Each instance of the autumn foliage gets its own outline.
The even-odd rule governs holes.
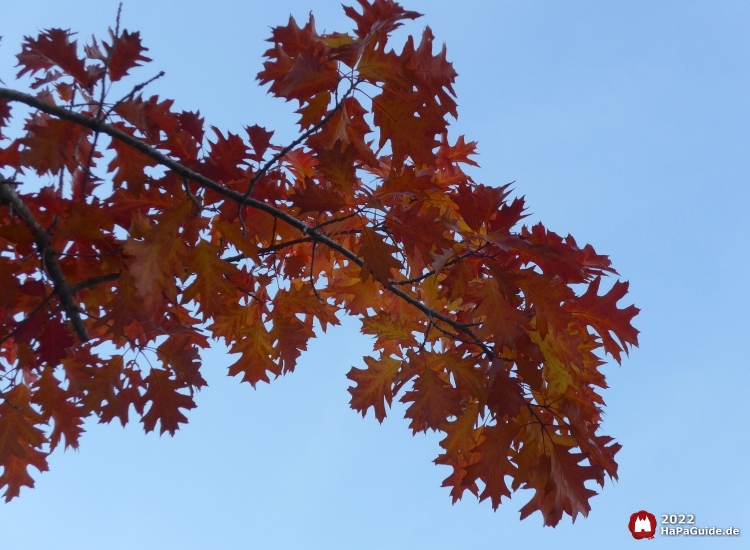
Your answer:
[[[451,468],[444,483],[455,503],[467,490],[496,507],[519,488],[533,490],[520,518],[540,510],[547,526],[590,511],[591,481],[603,486],[605,474],[616,479],[618,443],[599,433],[603,403],[602,351],[617,360],[637,342],[636,307],[617,308],[629,285],[620,281],[600,295],[601,277],[615,273],[608,258],[540,225],[518,227],[525,210],[523,198],[510,199],[510,187],[478,184],[463,171],[474,162],[476,143],[448,136],[448,117],[458,116],[453,85],[457,75],[443,47],[436,54],[430,29],[393,50],[388,35],[404,21],[420,17],[391,0],[358,0],[359,6],[343,8],[354,24],[353,33],[318,34],[313,20],[274,28],[258,80],[277,97],[298,102],[300,137],[291,144],[275,143],[272,132],[253,124],[240,136],[206,125],[198,112],[174,110],[172,100],[144,95],[148,82],[124,83],[134,68],[150,62],[138,32],[111,30],[106,38],[79,45],[71,32],[54,28],[24,40],[18,59],[18,78],[30,79],[31,94],[0,88],[0,132],[8,133],[16,110],[26,125],[0,143],[0,457],[6,501],[33,483],[27,469],[47,470],[46,456],[60,446],[77,448],[84,418],[127,423],[134,413],[147,431],[175,433],[202,385],[200,351],[221,338],[233,353],[229,374],[255,385],[292,371],[318,326],[324,331],[343,315],[356,316],[374,341],[374,353],[349,372],[351,407],[365,415],[370,408],[381,422],[394,399],[404,402],[413,433],[436,429],[444,434],[436,463]]]

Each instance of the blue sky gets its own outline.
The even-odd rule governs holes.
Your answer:
[[[436,548],[602,544],[614,549],[648,544],[684,548],[740,548],[750,534],[750,477],[745,466],[750,449],[748,426],[750,299],[750,4],[741,1],[521,2],[433,2],[411,0],[404,7],[426,14],[401,32],[419,35],[427,23],[457,69],[458,118],[451,132],[480,142],[476,180],[493,186],[513,181],[517,195],[526,195],[531,223],[542,220],[549,228],[609,255],[631,290],[628,299],[643,311],[635,320],[642,345],[619,365],[605,366],[609,384],[604,431],[621,442],[619,483],[609,483],[592,501],[592,514],[571,524],[567,516],[556,529],[544,528],[538,512],[520,523],[518,510],[531,496],[520,490],[495,513],[488,504],[467,498],[453,506],[441,483],[449,471],[431,462],[439,451],[437,435],[411,437],[399,405],[381,426],[371,414],[364,419],[348,407],[346,372],[370,351],[370,342],[351,320],[314,341],[294,374],[255,389],[225,375],[232,360],[219,345],[204,354],[204,375],[211,385],[200,392],[188,425],[173,438],[144,435],[140,426],[88,425],[79,451],[53,454],[48,473],[37,476],[37,487],[0,509],[0,539],[3,547],[75,549],[232,548]],[[281,142],[295,139],[296,105],[271,98],[255,81],[270,26],[285,24],[290,13],[303,21],[312,10],[319,32],[350,29],[339,3],[321,0],[260,2],[129,1],[124,3],[123,27],[140,31],[154,62],[136,74],[143,80],[163,69],[168,74],[149,88],[188,110],[199,109],[209,123],[233,131],[256,123],[274,130]],[[21,38],[49,27],[72,28],[83,40],[112,26],[118,3],[107,0],[7,2],[0,19],[0,79],[12,87]],[[658,538],[652,544],[633,540],[626,527],[630,514],[643,508],[655,514],[694,514],[697,526],[740,527],[742,534],[732,540]]]

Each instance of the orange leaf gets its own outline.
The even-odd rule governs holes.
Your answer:
[[[628,352],[628,345],[638,346],[637,336],[639,331],[631,325],[631,320],[640,310],[633,305],[623,309],[617,308],[617,303],[627,292],[630,283],[617,281],[607,294],[601,296],[597,294],[601,278],[597,277],[588,287],[585,294],[578,299],[566,305],[566,310],[570,311],[579,321],[594,328],[602,339],[605,351],[609,352],[620,364],[621,360],[620,351]],[[619,343],[612,338],[610,331],[618,338]]]
[[[473,317],[486,317],[480,326],[476,331],[477,337],[494,342],[500,347],[507,346],[511,348],[515,346],[515,341],[521,330],[521,326],[526,320],[525,315],[510,304],[502,294],[499,287],[494,279],[487,279],[476,293],[479,303],[472,313]]]
[[[113,183],[117,189],[124,183],[128,184],[127,189],[135,195],[139,195],[142,192],[144,184],[151,178],[143,171],[148,167],[152,167],[157,165],[156,161],[140,152],[116,140],[112,140],[109,147],[110,149],[114,150],[115,154],[108,166],[108,172],[116,172],[113,176]]]
[[[147,389],[142,398],[141,407],[150,401],[151,405],[141,421],[147,433],[155,429],[156,422],[160,421],[160,435],[167,431],[173,436],[181,423],[187,423],[187,419],[180,409],[192,409],[196,406],[191,396],[177,392],[187,386],[182,382],[171,377],[170,371],[154,368],[145,380]]]
[[[585,518],[590,510],[589,499],[598,493],[585,487],[584,482],[593,479],[603,485],[602,469],[591,466],[582,466],[578,464],[587,457],[582,453],[572,454],[570,449],[551,442],[552,450],[547,457],[544,453],[539,458],[532,478],[524,488],[533,488],[535,493],[531,500],[520,510],[522,519],[539,509],[544,517],[544,524],[555,527],[564,513],[569,514],[574,522],[580,512]]]
[[[393,382],[402,362],[381,354],[380,360],[368,356],[363,358],[367,365],[367,369],[359,369],[354,367],[347,373],[347,377],[357,385],[348,389],[351,396],[350,404],[353,409],[361,412],[363,417],[371,406],[376,417],[381,424],[386,415],[385,404],[390,407],[394,396],[392,389]]]
[[[441,115],[425,107],[425,97],[418,92],[398,93],[387,89],[372,99],[374,123],[380,128],[380,148],[390,139],[393,156],[393,165],[400,167],[409,156],[417,166],[434,165],[435,157],[433,150],[440,144],[435,137],[445,131],[447,124]]]
[[[230,350],[231,353],[241,353],[241,358],[229,367],[229,376],[235,376],[241,373],[243,374],[242,382],[248,382],[254,387],[260,381],[269,382],[267,371],[277,376],[281,373],[281,368],[272,360],[277,356],[273,344],[274,338],[265,327],[262,321],[260,306],[254,304],[248,308],[247,316],[250,321],[244,331],[244,338],[233,343]]]
[[[191,201],[185,201],[170,209],[162,218],[160,224],[153,226],[141,215],[133,217],[135,221],[143,227],[145,240],[129,239],[124,246],[124,252],[136,258],[129,267],[129,273],[135,280],[135,285],[149,310],[162,302],[162,291],[172,301],[176,300],[176,286],[174,280],[175,275],[184,275],[184,263],[186,255],[185,244],[182,239],[177,238],[179,228],[190,213],[192,206]]]
[[[292,372],[296,366],[296,362],[302,351],[307,350],[307,341],[315,335],[312,329],[312,323],[307,324],[302,322],[295,316],[289,316],[281,314],[274,311],[273,318],[273,328],[271,333],[277,344],[278,355],[282,373]]]
[[[503,496],[510,497],[510,492],[506,483],[506,476],[514,477],[516,473],[516,466],[510,461],[509,456],[513,443],[519,432],[518,426],[513,423],[498,423],[497,425],[485,427],[482,432],[483,440],[475,450],[482,455],[479,461],[466,467],[466,477],[470,480],[481,480],[485,486],[479,498],[483,500],[490,498],[493,509],[497,509]]]
[[[6,502],[19,495],[21,486],[33,487],[34,483],[27,470],[28,466],[34,466],[40,471],[47,471],[46,453],[40,450],[46,439],[42,431],[35,426],[44,421],[29,405],[29,389],[23,385],[17,385],[11,390],[5,393],[0,404],[0,464],[3,468],[3,473],[0,477],[0,488],[5,488],[4,494]]]
[[[39,175],[49,172],[56,174],[65,166],[72,172],[77,168],[75,158],[83,132],[81,127],[73,123],[61,120],[39,117],[29,128],[28,136],[20,141],[27,147],[20,153],[20,162],[24,165],[35,169]],[[85,162],[85,158],[80,154],[78,162]]]

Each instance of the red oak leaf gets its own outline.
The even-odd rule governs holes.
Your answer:
[[[130,70],[142,64],[141,62],[149,62],[151,59],[141,54],[149,50],[141,45],[140,33],[136,32],[130,33],[125,29],[120,36],[115,36],[110,29],[110,38],[112,42],[112,47],[105,42],[103,45],[109,58],[107,68],[108,74],[111,80],[115,82],[120,80],[127,75]]]
[[[594,328],[602,339],[605,351],[609,352],[620,364],[621,360],[620,351],[628,352],[628,345],[638,346],[637,334],[640,332],[631,325],[631,320],[640,310],[634,304],[622,309],[617,308],[617,302],[628,292],[629,282],[616,282],[607,294],[601,296],[597,295],[601,278],[597,277],[588,287],[586,293],[577,300],[571,302],[565,306],[566,310],[571,312],[581,322]],[[612,337],[611,332],[618,338],[619,343]]]
[[[185,389],[185,383],[173,378],[170,371],[153,368],[145,380],[147,389],[142,398],[141,407],[150,403],[149,409],[143,416],[141,420],[147,433],[154,430],[157,420],[160,424],[160,435],[167,431],[173,436],[179,427],[179,423],[187,423],[187,419],[180,409],[192,409],[196,406],[191,396],[179,393],[179,390]]]
[[[84,65],[84,61],[77,56],[77,41],[70,41],[70,37],[74,34],[67,30],[53,28],[47,30],[40,34],[36,40],[25,36],[21,53],[17,55],[18,64],[21,68],[17,75],[17,79],[27,73],[32,75],[41,70],[49,71],[52,67],[57,66],[65,73],[73,77],[85,88],[94,84],[98,77],[91,74]]]

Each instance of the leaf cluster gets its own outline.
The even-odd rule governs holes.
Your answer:
[[[80,50],[71,32],[53,28],[23,42],[17,77],[32,77],[31,94],[0,88],[0,129],[9,126],[14,102],[32,107],[20,136],[0,148],[0,380],[0,462],[6,501],[33,484],[27,467],[46,470],[46,456],[60,445],[77,448],[85,417],[127,423],[133,410],[147,431],[175,432],[194,406],[193,393],[204,386],[199,352],[221,338],[236,357],[228,373],[254,385],[293,371],[317,326],[324,331],[344,314],[360,318],[363,333],[374,337],[374,353],[349,372],[351,407],[365,415],[370,408],[381,422],[394,399],[404,402],[413,433],[435,429],[445,434],[436,462],[451,468],[445,482],[455,503],[467,491],[496,506],[519,487],[534,490],[520,517],[540,511],[547,526],[590,511],[591,482],[617,477],[617,442],[599,432],[602,416],[602,351],[617,360],[637,342],[636,307],[617,308],[629,285],[620,281],[600,296],[600,278],[615,273],[608,258],[540,225],[518,227],[526,211],[523,198],[510,199],[510,187],[477,184],[464,170],[475,163],[476,143],[448,136],[449,117],[456,117],[455,72],[444,47],[435,53],[430,28],[395,50],[388,41],[392,31],[418,15],[389,0],[358,0],[359,6],[343,8],[355,26],[352,33],[318,34],[312,14],[303,27],[294,20],[273,29],[259,80],[274,96],[298,103],[300,137],[289,145],[275,143],[272,132],[253,124],[241,136],[206,125],[199,112],[177,111],[172,100],[142,94],[148,80],[112,99],[122,79],[148,60],[138,32],[110,30],[107,41],[93,39]],[[35,192],[25,180],[39,177],[45,184]],[[115,353],[103,354],[102,343],[110,343]]]

